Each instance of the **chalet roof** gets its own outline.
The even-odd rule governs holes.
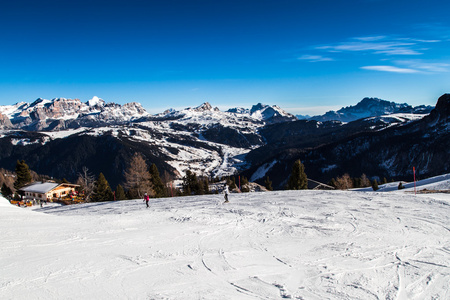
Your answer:
[[[60,183],[50,182],[34,182],[20,189],[21,191],[37,193],[47,193],[60,186],[66,185],[69,186],[76,187],[79,185],[65,183],[59,184]]]
[[[61,184],[57,183],[51,182],[35,182],[33,183],[28,185],[20,189],[21,191],[37,193],[46,193],[52,190]]]

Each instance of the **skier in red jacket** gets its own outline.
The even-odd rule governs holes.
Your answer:
[[[146,203],[147,208],[149,208],[149,197],[147,193],[145,193],[144,196],[144,200]]]

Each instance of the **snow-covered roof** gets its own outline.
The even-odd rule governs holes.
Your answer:
[[[46,193],[54,189],[60,185],[59,183],[49,182],[35,182],[31,184],[20,189],[21,190],[27,192],[42,193]]]

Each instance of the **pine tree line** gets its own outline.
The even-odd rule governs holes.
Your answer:
[[[133,156],[128,168],[125,172],[125,181],[123,186],[119,184],[114,192],[102,172],[97,178],[90,172],[88,168],[84,167],[78,175],[77,184],[80,186],[78,191],[84,198],[86,202],[94,202],[143,198],[144,193],[148,193],[151,197],[166,197],[169,195],[196,195],[211,194],[209,187],[210,183],[208,177],[199,177],[194,173],[189,170],[187,170],[182,183],[182,191],[176,189],[174,194],[172,188],[163,183],[156,165],[152,164],[149,168],[142,154],[138,153]],[[11,195],[13,191],[18,189],[33,181],[33,177],[43,181],[49,179],[32,173],[27,165],[23,160],[17,162],[16,169],[16,179],[13,184],[13,188],[10,187],[11,183],[7,184],[6,180],[0,181],[2,194],[7,195]],[[307,189],[307,179],[303,164],[298,160],[294,164],[287,186],[288,189]],[[224,180],[228,186],[230,191],[240,188],[240,192],[250,192],[250,187],[248,179],[244,176],[240,176],[240,185],[238,188],[235,176],[228,176],[224,178],[214,178],[210,180],[215,183],[220,182]],[[264,184],[267,190],[273,190],[272,182],[267,176]],[[170,176],[164,173],[166,182],[170,181]],[[67,182],[64,178],[61,182]]]

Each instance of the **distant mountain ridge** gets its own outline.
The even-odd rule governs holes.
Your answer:
[[[77,99],[55,98],[51,100],[47,100],[40,98],[31,103],[22,102],[12,105],[0,106],[0,128],[8,128],[23,129],[33,131],[48,130],[61,130],[86,126],[91,127],[125,124],[131,122],[147,120],[180,118],[184,115],[189,115],[189,112],[215,112],[224,114],[229,113],[238,115],[268,124],[291,121],[302,119],[321,121],[334,121],[349,122],[364,118],[398,114],[410,114],[425,115],[430,113],[433,107],[424,105],[413,107],[405,103],[401,104],[375,98],[365,98],[355,105],[344,107],[337,111],[330,111],[322,115],[312,116],[293,116],[276,105],[270,106],[259,103],[250,109],[238,107],[230,109],[222,113],[218,108],[214,108],[207,102],[195,108],[189,108],[179,111],[171,109],[156,115],[151,115],[138,102],[133,102],[122,105],[113,103],[107,103],[102,99],[95,96],[84,103]]]
[[[32,131],[39,131],[44,130],[48,131],[84,127],[96,127],[108,125],[116,125],[125,124],[131,122],[140,122],[148,120],[161,119],[174,119],[195,113],[203,113],[214,112],[223,116],[215,119],[225,119],[227,113],[233,113],[257,121],[268,123],[272,123],[290,121],[296,120],[296,117],[286,112],[277,106],[270,106],[259,103],[250,110],[242,108],[238,108],[232,109],[226,112],[221,112],[218,108],[214,108],[207,102],[195,108],[189,108],[179,111],[171,109],[155,116],[150,115],[139,103],[133,102],[122,105],[113,103],[108,103],[96,96],[86,102],[82,102],[78,99],[55,98],[51,100],[47,100],[40,98],[31,103],[20,102],[13,105],[0,106],[0,128],[9,128],[22,129]]]
[[[396,114],[420,114],[424,115],[429,114],[434,107],[424,105],[413,107],[411,105],[404,103],[401,104],[376,98],[364,98],[354,106],[343,107],[337,111],[329,111],[322,115],[317,115],[312,117],[308,116],[299,116],[299,119],[304,119],[320,121],[332,121],[334,120],[344,122],[351,122],[356,120],[365,118]]]

